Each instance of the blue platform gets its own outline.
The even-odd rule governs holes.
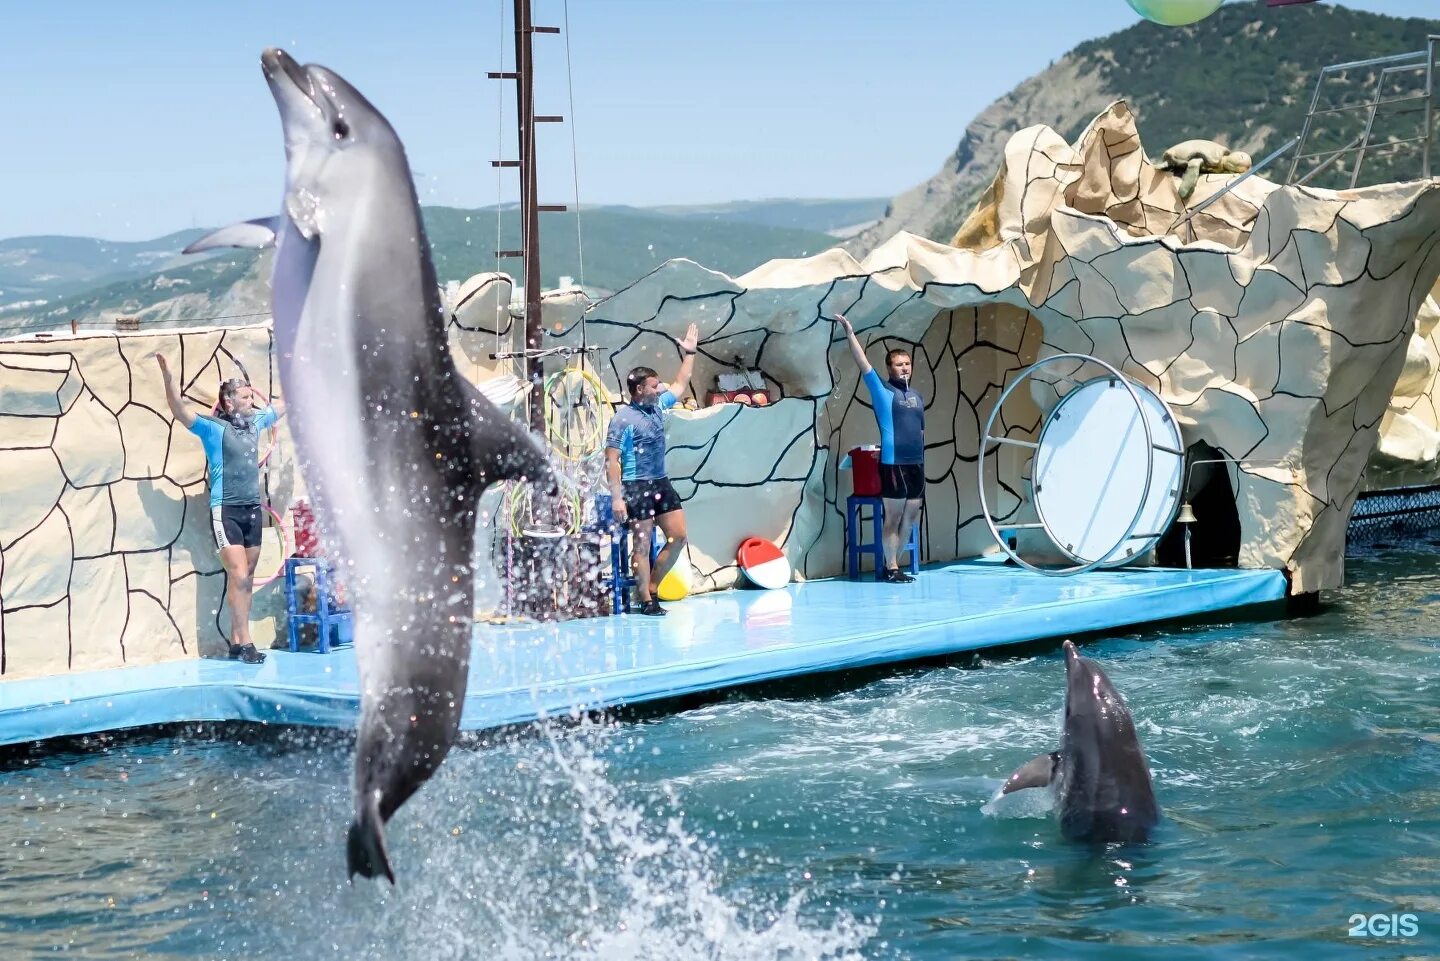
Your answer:
[[[546,624],[478,625],[462,721],[465,730],[486,729],[584,709],[630,704],[775,678],[980,649],[1045,638],[1095,632],[1280,600],[1287,591],[1281,572],[1268,570],[1197,571],[1153,569],[1101,571],[1070,578],[1048,578],[994,562],[977,561],[927,568],[913,585],[823,580],[772,591],[739,590],[695,596],[670,606],[664,619],[630,615]],[[353,648],[344,648],[325,655],[274,650],[262,666],[217,660],[194,660],[0,683],[0,745],[171,722],[232,720],[352,728],[359,711],[359,684]]]

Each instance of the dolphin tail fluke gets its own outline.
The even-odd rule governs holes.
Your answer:
[[[357,874],[367,878],[375,878],[382,874],[394,885],[395,878],[389,862],[383,823],[378,807],[378,796],[372,795],[361,808],[349,829],[347,841],[348,876],[352,879]]]

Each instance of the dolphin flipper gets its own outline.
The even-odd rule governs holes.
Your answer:
[[[1001,793],[1006,794],[1029,788],[1048,786],[1052,779],[1055,768],[1060,758],[1059,752],[1051,752],[1038,756],[1019,768],[1009,776]]]
[[[185,255],[217,248],[234,247],[252,249],[260,249],[274,246],[276,237],[280,229],[280,217],[269,217],[233,224],[218,229],[193,242],[181,252]]]
[[[368,879],[383,874],[394,886],[395,877],[389,862],[383,823],[379,810],[379,792],[373,792],[370,796],[368,803],[364,804],[349,828],[347,842],[348,878],[358,874]]]

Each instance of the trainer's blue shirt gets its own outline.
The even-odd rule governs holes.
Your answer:
[[[258,461],[258,438],[261,431],[275,424],[279,418],[272,406],[267,406],[238,427],[230,421],[207,415],[198,415],[189,429],[200,438],[208,464],[211,508],[227,505],[255,506],[261,504]]]
[[[881,464],[924,464],[924,403],[917,392],[893,380],[883,381],[872,367],[864,376],[864,382],[868,388],[881,437]]]
[[[612,418],[607,433],[606,447],[619,450],[623,481],[663,479],[667,477],[665,459],[666,452],[663,411],[675,406],[679,399],[667,389],[659,395],[656,407],[646,407],[632,402],[618,409]]]

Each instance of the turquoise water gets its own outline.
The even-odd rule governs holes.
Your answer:
[[[395,819],[390,838],[400,886],[344,883],[342,838],[350,807],[348,744],[332,735],[131,738],[94,750],[10,757],[0,769],[0,937],[3,957],[176,958],[566,958],[723,959],[1036,957],[1237,958],[1423,957],[1440,953],[1440,555],[1399,553],[1350,561],[1350,584],[1312,618],[1143,632],[1087,643],[1132,705],[1166,818],[1150,846],[1096,850],[1064,843],[1036,791],[991,802],[1005,774],[1057,741],[1064,668],[1056,647],[869,675],[825,688],[782,687],[651,720],[555,726],[466,745]],[[1349,937],[1352,914],[1414,913],[1414,938]]]

